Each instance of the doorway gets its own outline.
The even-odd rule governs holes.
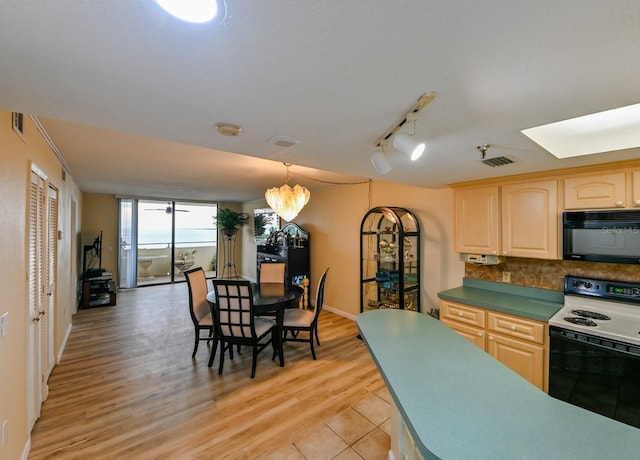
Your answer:
[[[209,277],[215,277],[217,269],[217,232],[214,227],[214,219],[217,214],[217,205],[209,203],[139,199],[120,199],[119,287],[126,288],[185,281],[183,271],[201,265]]]

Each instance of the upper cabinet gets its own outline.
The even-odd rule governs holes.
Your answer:
[[[559,259],[559,253],[559,236],[558,189],[557,180],[547,180],[522,183],[515,183],[502,186],[502,255],[516,257],[523,257],[543,259]]]
[[[466,187],[455,190],[455,246],[457,252],[549,259],[558,259],[558,226],[559,222],[557,180],[550,180],[515,183],[499,186]]]
[[[636,208],[640,207],[640,169],[624,170],[603,173],[572,175],[565,177],[565,210],[594,209]]]
[[[465,253],[485,254],[498,255],[500,250],[500,219],[499,186],[488,186],[459,189],[455,190],[455,242],[456,252]]]
[[[626,174],[622,172],[607,174],[593,174],[567,177],[564,182],[565,186],[565,209],[589,209],[612,208],[622,208],[626,206]]]

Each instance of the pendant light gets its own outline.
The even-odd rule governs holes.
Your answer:
[[[293,220],[307,203],[310,197],[310,193],[306,188],[296,184],[293,188],[288,185],[290,175],[289,168],[292,164],[288,163],[284,163],[287,169],[287,174],[285,184],[280,187],[269,188],[265,193],[265,197],[268,204],[274,211],[279,216],[287,222]]]

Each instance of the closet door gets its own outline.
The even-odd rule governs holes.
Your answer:
[[[28,312],[27,325],[28,329],[27,372],[27,405],[28,429],[32,429],[40,413],[40,408],[42,401],[42,381],[41,377],[42,361],[42,317],[44,313],[43,304],[43,252],[44,206],[45,176],[33,164],[29,192],[29,214],[28,233],[29,237],[28,260]]]

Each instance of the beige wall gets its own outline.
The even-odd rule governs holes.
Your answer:
[[[113,273],[114,280],[118,280],[117,264],[118,252],[118,202],[114,195],[94,194],[85,193],[83,197],[82,218],[82,245],[90,245],[99,233],[102,231],[102,267]],[[97,261],[94,268],[98,268]]]
[[[29,117],[25,116],[25,142],[11,129],[11,112],[0,112],[0,186],[2,217],[0,221],[0,254],[4,263],[0,265],[0,290],[2,297],[0,304],[0,314],[9,313],[9,332],[0,342],[0,425],[7,420],[8,443],[0,449],[0,458],[13,459],[21,458],[29,444],[30,434],[27,428],[27,328],[30,321],[28,313],[27,248],[27,224],[28,188],[32,161],[47,177],[48,182],[59,190],[59,217],[58,228],[61,232],[62,239],[58,241],[57,284],[55,289],[57,306],[54,335],[55,356],[59,355],[70,329],[71,314],[76,305],[78,267],[72,245],[77,240],[78,228],[71,228],[72,223],[79,227],[80,220],[78,215],[71,217],[73,206],[78,213],[82,197],[70,174],[62,181],[62,166],[46,143]]]
[[[315,295],[316,282],[326,267],[330,268],[325,291],[325,307],[353,319],[360,313],[360,275],[360,225],[365,213],[374,206],[391,206],[404,207],[416,214],[421,227],[422,310],[427,313],[431,307],[437,307],[437,291],[461,285],[464,272],[464,265],[453,251],[453,191],[449,189],[428,189],[395,184],[379,181],[364,184],[332,186],[313,191],[309,202],[294,221],[310,233],[311,256],[312,295]],[[256,246],[253,240],[252,227],[243,231],[244,249],[242,256],[242,272],[247,278],[256,279]],[[266,207],[265,201],[259,201],[245,204],[244,211],[251,213],[256,208]]]

